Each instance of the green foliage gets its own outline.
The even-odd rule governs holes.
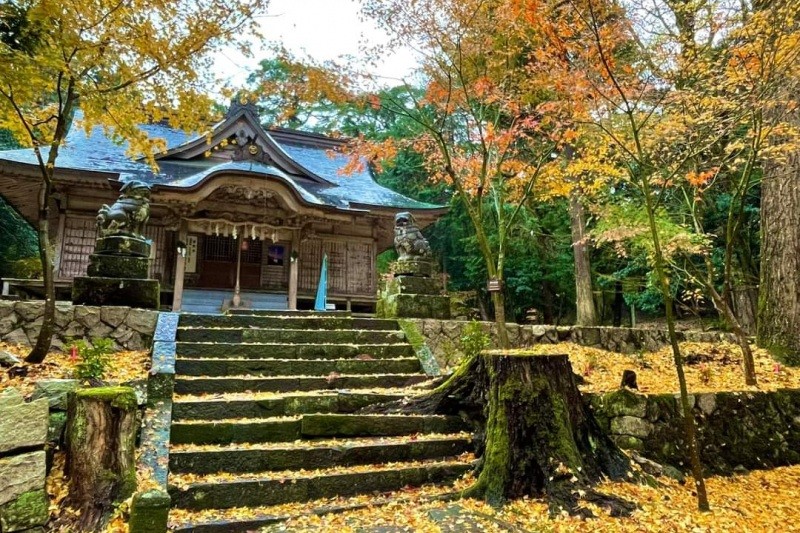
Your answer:
[[[485,332],[481,323],[476,321],[472,321],[464,327],[460,340],[461,350],[467,359],[477,355],[482,351],[490,346],[491,342],[490,336]]]
[[[111,356],[113,350],[114,340],[107,338],[96,338],[89,342],[82,340],[75,342],[73,346],[77,349],[79,361],[76,366],[75,373],[75,378],[83,380],[102,380],[112,363]]]
[[[16,278],[29,279],[41,278],[42,274],[42,266],[40,258],[37,256],[15,260],[10,262],[9,261],[7,270],[9,275]]]
[[[380,253],[377,257],[377,263],[376,267],[379,274],[386,274],[390,272],[390,267],[393,262],[397,260],[398,256],[394,249],[390,249]]]
[[[0,246],[0,277],[17,277],[21,278],[38,277],[41,272],[41,264],[38,258],[38,242],[36,234],[32,227],[0,196],[0,233],[3,237]]]

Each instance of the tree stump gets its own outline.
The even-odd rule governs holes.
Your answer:
[[[476,454],[481,456],[477,483],[465,491],[464,496],[481,498],[493,505],[499,505],[508,500],[525,496],[548,498],[551,513],[565,510],[571,514],[592,515],[589,510],[580,506],[579,500],[589,501],[607,507],[614,516],[629,514],[636,507],[627,501],[597,493],[590,487],[604,477],[619,480],[634,477],[630,460],[604,432],[583,400],[567,355],[511,355],[484,353],[465,360],[449,378],[428,393],[410,399],[373,406],[361,411],[377,413],[413,413],[459,415],[471,422],[477,434]]]
[[[515,356],[484,354],[484,366],[489,376],[488,412],[484,456],[477,484],[468,490],[468,495],[484,497],[489,504],[498,505],[509,499],[527,496],[548,496],[551,511],[567,510],[572,513],[579,512],[577,504],[579,493],[586,494],[589,486],[605,476],[615,479],[625,478],[630,473],[630,460],[604,433],[590,411],[584,404],[566,355]]]
[[[135,458],[135,436],[139,424],[136,395],[131,387],[101,387],[77,390],[69,404],[66,433],[67,453],[66,469],[69,479],[69,505],[80,510],[80,521],[77,528],[81,531],[95,531],[101,529],[106,518],[116,502],[122,501],[133,493],[136,487]]]

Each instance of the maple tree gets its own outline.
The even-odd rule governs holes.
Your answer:
[[[708,253],[708,240],[696,211],[692,211],[694,227],[670,220],[669,200],[676,186],[706,187],[721,170],[730,176],[734,192],[726,227],[725,286],[730,286],[734,237],[741,220],[743,197],[754,181],[754,169],[764,160],[768,139],[788,135],[788,129],[773,109],[784,107],[778,87],[798,61],[792,6],[777,3],[767,16],[765,9],[754,13],[730,10],[721,2],[688,3],[664,1],[640,9],[594,0],[576,0],[557,4],[521,1],[516,3],[523,17],[548,25],[551,46],[541,49],[534,73],[551,79],[564,96],[556,104],[568,108],[577,121],[591,126],[615,148],[614,159],[624,171],[630,199],[620,204],[608,226],[613,240],[637,239],[647,254],[662,295],[678,375],[700,509],[708,509],[689,411],[682,356],[675,334],[672,273],[679,269],[678,257],[702,257],[703,275],[688,274],[704,288],[740,340],[747,384],[756,384],[753,359],[746,335],[728,301],[715,289],[716,273]],[[696,194],[687,195],[691,207],[697,207]]]
[[[103,127],[116,142],[127,142],[130,156],[142,156],[155,166],[153,154],[164,148],[164,140],[148,138],[139,125],[152,121],[168,120],[173,126],[189,131],[202,131],[212,104],[205,92],[212,81],[210,52],[223,46],[236,47],[246,54],[249,39],[258,34],[254,16],[265,10],[268,0],[221,2],[217,0],[114,0],[58,2],[50,0],[9,1],[2,6],[3,23],[0,27],[0,60],[4,65],[0,77],[0,128],[7,128],[21,144],[32,147],[37,159],[41,181],[38,197],[38,217],[37,228],[45,291],[45,312],[39,336],[27,360],[33,362],[43,362],[50,346],[55,311],[53,257],[48,219],[53,203],[52,193],[59,151],[75,121],[88,132],[94,127]]]
[[[531,87],[524,57],[527,43],[514,32],[497,31],[504,21],[514,27],[511,13],[504,2],[477,0],[457,3],[435,0],[411,3],[393,0],[375,0],[361,3],[363,11],[391,35],[394,43],[412,47],[422,53],[420,72],[426,84],[423,96],[395,100],[385,99],[374,104],[416,122],[421,130],[419,134],[402,142],[395,140],[379,143],[367,143],[362,149],[373,161],[390,158],[402,146],[410,146],[424,158],[432,180],[445,183],[453,189],[468,215],[488,277],[497,286],[491,293],[501,346],[508,346],[503,290],[509,233],[527,203],[538,194],[543,170],[553,163],[564,129],[557,116],[543,112],[542,107],[546,100],[546,85]],[[496,229],[491,239],[484,226],[488,220]]]

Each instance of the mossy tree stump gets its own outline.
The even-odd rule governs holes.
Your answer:
[[[467,495],[482,497],[492,504],[497,505],[507,500],[526,496],[547,496],[552,510],[579,511],[577,507],[578,496],[585,496],[590,485],[604,477],[623,480],[630,471],[630,460],[605,434],[583,401],[566,355],[519,356],[484,354],[482,367],[488,375],[488,414],[486,424],[485,450],[477,483],[467,491]]]
[[[130,496],[136,488],[135,457],[135,442],[138,419],[137,400],[133,389],[129,387],[102,387],[78,390],[72,397],[69,404],[66,433],[67,453],[66,469],[69,479],[69,505],[80,510],[79,531],[94,531],[102,528],[103,524],[114,504]]]
[[[410,412],[460,415],[474,423],[478,434],[477,451],[481,457],[477,483],[465,491],[465,496],[481,498],[494,505],[525,496],[546,497],[553,513],[562,511],[589,516],[593,513],[580,506],[580,499],[608,507],[613,515],[627,514],[635,508],[629,502],[597,493],[590,488],[602,478],[627,479],[632,475],[630,460],[604,432],[583,400],[567,355],[510,355],[499,353],[484,353],[466,359],[448,379],[431,392],[413,399],[371,408],[372,412]]]

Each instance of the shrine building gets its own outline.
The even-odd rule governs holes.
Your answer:
[[[328,300],[339,309],[373,311],[377,286],[376,255],[392,246],[394,215],[402,210],[411,212],[421,228],[443,215],[447,208],[416,201],[377,184],[369,167],[347,174],[341,172],[351,157],[341,151],[345,141],[311,133],[260,126],[254,106],[233,104],[225,119],[204,134],[191,134],[155,124],[141,126],[150,137],[165,139],[168,149],[156,156],[159,169],[155,171],[143,160],[133,160],[97,127],[88,135],[74,127],[58,156],[50,225],[54,245],[57,288],[66,293],[74,277],[85,275],[98,233],[96,218],[99,207],[115,202],[122,184],[134,179],[151,185],[150,217],[145,234],[153,242],[149,276],[161,281],[161,306],[191,312],[219,312],[230,306],[236,290],[242,306],[257,309],[311,309],[320,276],[323,253],[328,257]],[[0,151],[0,193],[30,224],[36,225],[38,189],[42,178],[32,149]],[[35,291],[36,283],[13,279],[16,290]]]

